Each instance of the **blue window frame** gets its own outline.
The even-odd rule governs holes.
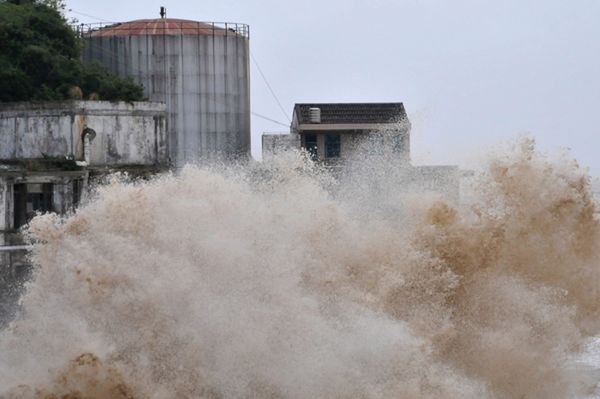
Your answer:
[[[341,156],[340,155],[341,144],[340,133],[327,133],[325,137],[325,158],[333,158]]]

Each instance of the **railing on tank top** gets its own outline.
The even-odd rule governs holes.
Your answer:
[[[248,24],[229,22],[204,22],[188,21],[176,22],[169,20],[168,25],[157,26],[153,19],[142,27],[138,26],[132,27],[129,23],[109,22],[85,23],[71,25],[76,32],[80,38],[90,37],[94,33],[108,28],[117,35],[127,35],[137,31],[139,35],[159,35],[163,34],[176,35],[201,35],[224,36],[238,36],[246,38],[250,38],[250,28]]]

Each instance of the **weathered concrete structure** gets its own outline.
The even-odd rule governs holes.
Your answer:
[[[373,155],[384,155],[402,162],[408,162],[410,158],[410,124],[402,103],[330,103],[325,104],[295,104],[292,121],[289,134],[263,134],[263,158],[267,158],[279,151],[289,148],[303,148],[316,160],[332,165],[339,165],[349,160],[358,152]]]
[[[133,103],[97,101],[61,101],[63,102],[17,103],[0,103],[0,163],[11,161],[49,157],[64,157],[78,161],[86,161],[88,167],[98,167],[122,165],[168,165],[168,156],[165,105],[160,103],[138,102]]]
[[[168,155],[165,104],[139,102],[133,103],[92,101],[66,101],[62,102],[24,103],[0,103],[0,244],[37,211],[53,211],[62,214],[77,205],[90,176],[114,170],[159,170],[168,167],[169,162]]]
[[[372,155],[391,155],[400,160],[408,161],[410,152],[410,125],[404,107],[402,103],[345,103],[340,104],[295,104],[291,128],[291,134],[299,135],[302,147],[313,154],[316,159],[332,163],[339,163],[358,151],[364,151]]]
[[[55,212],[61,214],[75,209],[90,181],[109,172],[122,170],[137,173],[149,173],[167,168],[169,164],[166,105],[160,103],[138,102],[133,103],[93,101],[64,101],[60,102],[20,103],[0,103],[0,326],[13,314],[21,285],[30,271],[25,250],[11,248],[23,243],[18,229],[27,223],[36,212]]]
[[[459,197],[459,171],[457,166],[440,165],[436,166],[413,166],[410,162],[410,123],[402,103],[332,103],[318,104],[295,104],[290,134],[263,134],[263,160],[267,161],[279,152],[291,149],[304,149],[314,160],[330,167],[341,178],[353,179],[366,174],[373,177],[373,190],[383,193],[388,189],[381,187],[374,187],[378,184],[397,184],[413,192],[429,192],[438,193],[451,200],[457,202]],[[394,167],[394,173],[390,174],[381,170],[390,167]],[[386,176],[379,180],[380,173]]]
[[[163,102],[167,104],[170,154],[176,166],[213,158],[249,157],[250,149],[250,83],[249,60],[249,28],[246,24],[226,23],[206,23],[186,20],[161,18],[134,21],[109,25],[85,32],[86,41],[83,57],[86,62],[99,61],[121,76],[130,76],[144,87],[145,94],[150,100]]]

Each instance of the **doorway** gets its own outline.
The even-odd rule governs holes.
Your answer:
[[[26,224],[39,212],[45,213],[53,211],[53,204],[52,200],[53,192],[53,184],[49,183],[23,183],[21,184],[15,184],[13,189],[14,195],[14,228],[17,229]]]

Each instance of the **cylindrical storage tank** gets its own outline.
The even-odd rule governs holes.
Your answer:
[[[221,158],[227,159],[248,156],[250,152],[250,84],[249,61],[249,28],[246,24],[226,23],[210,23],[176,19],[157,19],[139,20],[107,26],[87,32],[83,57],[85,62],[100,61],[116,74],[133,77],[136,82],[142,85],[148,100],[166,102],[168,114],[169,148],[172,162],[178,167],[186,163]]]

